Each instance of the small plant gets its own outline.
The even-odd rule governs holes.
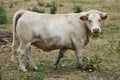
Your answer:
[[[37,0],[38,5],[40,6],[44,6],[44,0]]]
[[[0,24],[4,24],[8,22],[6,12],[4,7],[2,7],[4,6],[0,4]]]
[[[58,4],[59,7],[63,7],[65,5],[62,4]]]
[[[31,8],[33,9],[28,9],[28,10],[40,13],[44,13],[46,11],[44,9],[40,9],[36,7]]]
[[[51,4],[50,3],[46,3],[45,6],[46,7],[51,7]]]
[[[43,80],[45,76],[45,74],[44,73],[40,73],[35,75],[30,79],[33,80]]]
[[[44,79],[46,75],[45,73],[39,73],[32,75],[23,77],[23,78],[20,79],[22,80],[44,80]]]
[[[100,32],[102,33],[96,33],[91,35],[93,39],[94,38],[103,38],[104,36],[103,37],[104,32]]]
[[[4,5],[6,3],[2,0],[0,1],[0,5]]]
[[[31,0],[24,0],[25,2],[29,2]]]
[[[51,14],[55,14],[57,10],[57,7],[55,2],[52,2],[51,6],[50,11]]]
[[[93,55],[95,56],[88,57],[84,57],[83,60],[84,63],[83,70],[89,71],[93,71],[98,69],[98,71],[101,65],[102,59],[97,55]]]
[[[13,3],[10,3],[9,6],[9,8],[13,8]]]
[[[74,5],[74,9],[73,7],[74,13],[79,13],[83,11],[80,6]]]
[[[100,34],[96,33],[97,34],[92,34],[92,37],[95,38],[99,38]]]
[[[50,3],[46,3],[45,6],[46,7],[52,7],[52,6],[54,2]],[[56,4],[55,3],[56,7],[61,7],[65,5],[61,4]]]
[[[120,54],[120,41],[119,41],[117,46],[116,47],[116,52]]]

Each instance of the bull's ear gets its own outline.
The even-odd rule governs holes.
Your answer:
[[[79,19],[83,21],[87,21],[88,20],[88,16],[86,15],[82,15],[84,16],[80,16]]]
[[[101,13],[100,16],[101,14],[101,19],[104,20],[106,20],[108,18],[108,14],[106,13]]]

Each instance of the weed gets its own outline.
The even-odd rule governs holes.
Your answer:
[[[67,66],[73,65],[74,61],[75,63],[74,59],[71,58],[67,56],[64,56],[60,63],[60,66],[65,67],[69,67]]]
[[[61,4],[58,4],[59,7],[63,7],[64,5],[60,3]]]
[[[57,10],[57,7],[55,2],[52,2],[51,6],[50,11],[51,14],[55,14]]]
[[[13,3],[10,3],[9,6],[9,8],[13,8]]]
[[[40,9],[36,7],[34,7],[30,9],[30,7],[28,10],[40,13],[44,13],[46,11],[44,9]]]
[[[40,74],[36,74],[32,76],[31,80],[43,80],[45,77],[46,76],[45,73],[38,73]]]
[[[4,9],[3,5],[0,4],[0,24],[4,24],[8,22],[7,17],[7,16],[6,13],[7,15],[5,8]]]
[[[46,74],[44,73],[39,73],[32,75],[23,77],[21,80],[43,80],[45,78]]]
[[[90,71],[99,70],[101,65],[102,59],[97,55],[93,55],[95,56],[87,57],[83,57],[84,67],[83,65],[83,70]]]
[[[25,2],[29,2],[31,0],[24,0]]]
[[[103,33],[104,32],[100,33],[92,34],[92,38],[96,38],[95,39],[99,38],[103,38],[103,34],[102,36]]]
[[[0,5],[4,5],[6,3],[2,0],[0,1]]]
[[[96,33],[91,35],[93,39],[94,38],[95,39],[100,38],[104,38],[104,32],[100,32],[102,33]]]
[[[95,38],[99,38],[100,34],[96,33],[97,34],[92,34],[92,37]]]
[[[51,4],[50,3],[46,3],[45,6],[46,7],[51,7]]]
[[[44,0],[37,0],[38,5],[40,6],[44,6]]]
[[[57,7],[62,7],[64,5],[62,4],[58,4],[55,2],[50,2],[52,3],[47,3],[46,2],[45,7],[50,7],[50,14],[55,14],[57,10]]]
[[[76,5],[74,5],[74,9],[73,7],[74,13],[79,13],[83,11],[81,7]]]
[[[119,41],[117,46],[116,47],[116,52],[120,54],[120,41]]]
[[[45,6],[46,7],[52,7],[53,3],[54,2],[50,3],[46,3]],[[60,3],[61,4],[57,4],[56,2],[56,6],[59,7],[63,7],[64,5]]]

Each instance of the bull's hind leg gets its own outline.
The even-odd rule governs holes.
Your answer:
[[[56,70],[58,67],[58,65],[61,59],[64,55],[64,52],[67,50],[64,50],[60,49],[58,57],[55,63],[55,65],[54,69]]]
[[[33,59],[31,55],[31,47],[29,47],[26,51],[27,58],[29,63],[30,67],[36,71],[38,70],[38,68],[33,61]]]
[[[19,66],[19,70],[26,72],[27,70],[25,67],[24,61],[26,57],[26,50],[29,45],[29,44],[24,43],[20,42],[20,45],[17,51],[18,55]]]

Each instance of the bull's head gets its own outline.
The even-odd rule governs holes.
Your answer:
[[[92,33],[97,33],[101,32],[100,23],[102,21],[107,19],[108,18],[108,14],[106,13],[95,10],[90,10],[92,11],[84,12],[85,13],[80,16],[80,20],[86,23],[89,29]]]

